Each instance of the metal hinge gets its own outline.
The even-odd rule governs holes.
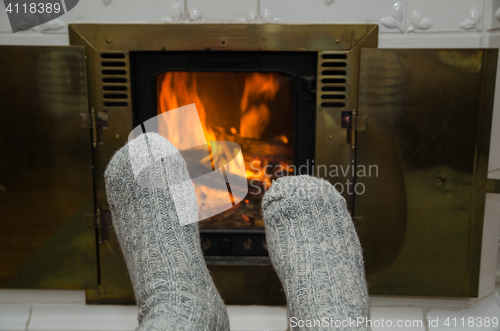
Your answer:
[[[108,228],[112,226],[112,221],[111,212],[108,210],[102,210],[99,208],[97,208],[96,214],[92,214],[86,215],[86,219],[87,223],[86,224],[88,228],[98,228],[98,243],[101,244],[105,241],[109,240],[109,232]]]
[[[350,145],[351,143],[351,147],[354,151],[356,148],[356,132],[361,131],[366,131],[366,123],[367,119],[366,116],[358,116],[355,108],[350,112],[342,112],[342,127],[347,129],[347,141]]]
[[[96,111],[92,106],[90,114],[80,114],[80,125],[82,129],[92,129],[92,137],[93,147],[96,148],[97,144],[103,144],[103,134],[102,130],[108,128],[108,117],[107,112],[103,111]]]

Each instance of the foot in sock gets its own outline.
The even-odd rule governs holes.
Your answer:
[[[333,330],[369,330],[360,325],[355,328],[343,321],[356,321],[357,317],[367,320],[369,313],[367,289],[361,247],[344,199],[331,184],[321,179],[308,176],[292,176],[281,178],[274,182],[263,198],[263,206],[267,245],[272,262],[284,287],[290,311],[290,327],[298,326],[298,321],[328,321],[326,324],[296,329]],[[333,328],[335,321],[343,322],[344,326]]]
[[[176,192],[171,183],[173,173],[179,182],[190,178],[184,161],[173,145],[169,141],[157,134],[149,133],[137,138],[122,148],[114,155],[105,172],[106,192],[112,215],[113,225],[126,261],[139,309],[139,330],[229,330],[229,322],[227,312],[223,302],[215,287],[206,267],[200,247],[198,225],[193,223],[181,227],[177,210],[197,212],[196,197],[192,184],[181,192]],[[131,159],[137,164],[151,164],[152,155],[170,155],[157,163],[153,177],[167,185],[139,185],[135,179]],[[140,148],[142,144],[147,147],[147,152]],[[183,199],[173,201],[174,195]],[[178,205],[178,201],[184,201],[184,206]],[[197,219],[198,215],[190,215]]]

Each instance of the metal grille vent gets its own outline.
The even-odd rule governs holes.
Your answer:
[[[129,93],[130,89],[129,74],[129,66],[128,57],[123,53],[102,53],[100,56],[100,67],[102,79],[102,89],[103,105],[105,108],[114,107],[127,107],[130,101],[130,97]]]
[[[347,54],[337,53],[334,54],[330,53],[324,53],[321,57],[318,69],[320,73],[320,103],[323,108],[345,108],[346,104],[346,91],[348,67]]]

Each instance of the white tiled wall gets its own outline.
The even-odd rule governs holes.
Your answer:
[[[457,48],[500,47],[500,0],[306,0],[120,0],[81,0],[73,10],[52,22],[28,31],[12,34],[4,8],[4,3],[0,1],[0,45],[68,45],[67,24],[75,22],[88,22],[159,23],[180,22],[188,24],[203,22],[295,23],[376,23],[380,25],[379,48]],[[499,248],[500,197],[491,195],[487,198],[487,209],[484,233],[480,295],[484,298],[494,292],[494,276],[500,277],[500,268],[495,275],[495,265]],[[500,78],[497,78],[495,107],[493,120],[489,172],[490,178],[500,178]],[[4,311],[0,313],[0,319],[9,313]],[[19,313],[25,314],[24,306],[19,309]]]

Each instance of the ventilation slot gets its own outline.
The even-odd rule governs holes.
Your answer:
[[[129,99],[127,81],[128,83],[127,74],[127,60],[125,60],[126,56],[124,53],[103,53],[99,56],[102,60],[100,64],[101,66],[102,79],[103,103],[104,107],[127,107]]]
[[[341,92],[346,90],[345,86],[323,86],[321,90],[325,92]]]
[[[348,73],[347,54],[322,54],[322,60],[320,61],[321,81],[320,95],[321,101],[321,106],[325,108],[342,108],[346,107],[347,98],[346,93],[346,85],[348,77]]]
[[[104,67],[125,67],[125,62],[103,62],[100,64]]]
[[[327,84],[344,84],[346,83],[346,79],[324,79],[323,78],[322,83]]]
[[[103,90],[106,91],[126,91],[127,89],[127,87],[125,86],[117,86],[111,85],[109,86],[103,86]]]
[[[322,58],[325,59],[345,59],[347,58],[347,54],[323,54]]]
[[[342,94],[332,95],[325,94],[320,97],[323,99],[345,99],[346,97],[346,96]]]
[[[330,70],[326,71],[323,71],[322,74],[326,76],[326,75],[339,76],[344,76],[346,75],[346,71],[340,70]]]
[[[125,54],[121,53],[103,53],[102,55],[101,53],[101,58],[104,59],[123,59],[125,58]]]
[[[345,107],[345,103],[341,102],[324,102],[326,103],[321,103],[321,106],[326,108],[331,107],[337,108],[341,108]]]
[[[125,94],[105,94],[102,96],[106,99],[127,99],[127,95]]]
[[[344,62],[325,62],[321,65],[324,67],[346,67],[346,63]]]
[[[104,102],[104,106],[107,107],[125,107],[129,104],[126,102]]]
[[[127,82],[126,78],[103,78],[102,81],[104,83],[125,83]]]
[[[126,73],[126,71],[124,70],[102,70],[102,74],[105,75],[125,75]]]

